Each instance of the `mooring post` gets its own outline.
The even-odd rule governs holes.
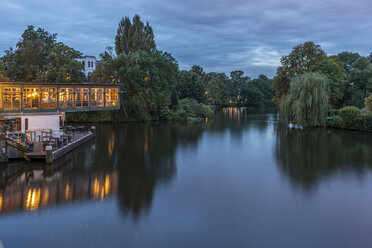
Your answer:
[[[51,164],[53,161],[52,150],[52,146],[46,146],[45,150],[46,152],[46,162],[47,164]]]

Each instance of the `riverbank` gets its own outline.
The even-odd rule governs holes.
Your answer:
[[[327,126],[329,127],[350,130],[355,130],[363,132],[372,132],[372,112],[363,113],[360,109],[351,106],[347,106],[342,108],[339,110],[332,111],[329,116],[327,122]]]

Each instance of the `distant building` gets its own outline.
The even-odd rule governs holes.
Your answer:
[[[87,77],[88,75],[88,73],[92,73],[96,68],[97,61],[95,56],[84,56],[80,59],[77,59],[77,61],[81,62],[83,64],[84,68],[84,72]]]

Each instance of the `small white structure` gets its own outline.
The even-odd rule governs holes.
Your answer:
[[[96,68],[97,61],[95,56],[84,56],[80,59],[78,59],[76,60],[83,64],[84,68],[84,72],[87,77],[89,72],[90,73],[93,72]]]
[[[5,119],[18,119],[20,123],[20,131],[23,133],[27,131],[27,130],[31,130],[50,129],[54,131],[59,131],[60,127],[60,123],[64,118],[64,113],[62,112],[48,112],[44,113],[11,113],[7,113],[3,115]]]

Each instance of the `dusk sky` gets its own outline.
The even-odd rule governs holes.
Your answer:
[[[57,39],[87,55],[97,56],[108,46],[113,46],[118,23],[123,16],[132,18],[134,14],[139,14],[143,22],[148,21],[153,28],[158,49],[172,53],[179,63],[181,69],[188,69],[195,64],[202,66],[207,72],[213,71],[228,73],[233,70],[243,70],[248,76],[255,77],[260,74],[265,74],[271,77],[275,74],[276,68],[280,63],[280,57],[288,54],[295,45],[311,40],[321,45],[329,56],[344,51],[358,52],[365,57],[372,51],[372,0],[306,0],[302,1],[272,0],[251,1],[247,0],[219,0],[215,1],[197,0],[158,0],[154,1],[140,0],[133,1],[105,0],[66,0],[62,1],[40,0],[25,1],[0,0],[1,13],[0,32],[0,55],[11,46],[14,46],[28,25],[33,25],[59,35]]]

